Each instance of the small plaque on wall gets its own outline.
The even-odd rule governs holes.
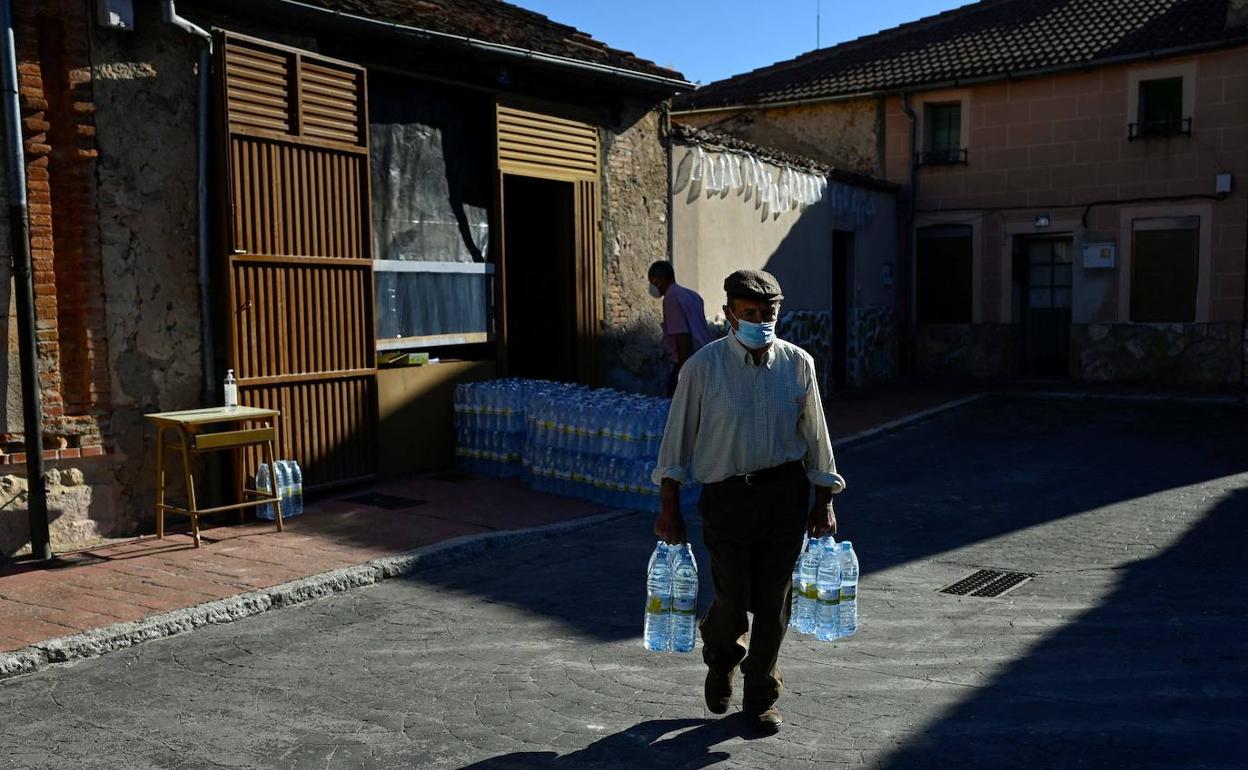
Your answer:
[[[1083,268],[1095,269],[1114,268],[1116,264],[1116,243],[1089,243],[1083,245]]]

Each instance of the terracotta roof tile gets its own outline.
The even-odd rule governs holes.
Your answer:
[[[533,50],[546,54],[595,63],[666,78],[685,80],[682,74],[625,51],[609,47],[576,28],[556,22],[541,14],[498,0],[300,0],[306,4],[363,17],[454,35]]]
[[[1196,45],[1241,42],[1248,36],[1248,24],[1227,25],[1228,0],[986,0],[710,84],[676,99],[676,110],[747,104],[761,104],[893,90],[955,80],[1031,71],[1063,65],[1094,64],[1098,61]]]

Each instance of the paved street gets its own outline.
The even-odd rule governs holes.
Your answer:
[[[713,718],[702,706],[700,657],[646,654],[639,642],[644,563],[653,544],[648,516],[629,517],[552,540],[82,662],[0,682],[0,767],[552,768],[849,767],[890,768],[1243,767],[1248,729],[1248,618],[1243,601],[1248,472],[1244,407],[990,399],[841,453],[850,490],[839,498],[843,535],[855,541],[863,565],[861,632],[849,642],[829,645],[791,636],[783,648],[785,729],[777,737],[750,740],[737,717]],[[981,567],[1037,572],[1038,577],[1000,599],[953,597],[935,591]]]

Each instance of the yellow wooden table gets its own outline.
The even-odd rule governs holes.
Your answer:
[[[197,507],[193,474],[191,470],[191,455],[217,451],[241,449],[250,446],[260,446],[270,469],[270,485],[276,491],[275,457],[278,411],[253,407],[239,406],[228,409],[223,407],[145,414],[157,427],[157,480],[156,492],[157,538],[163,538],[165,511],[190,516],[195,547],[200,547],[198,515],[239,509],[240,523],[244,516],[244,508],[273,503],[277,531],[283,528],[279,494],[273,492],[265,492],[247,486],[245,473],[240,487],[240,502],[206,508]],[[165,450],[180,452],[182,456],[182,471],[187,492],[187,506],[183,508],[165,503],[166,481]],[[234,429],[205,432],[204,427],[231,424]],[[174,433],[174,440],[166,444],[166,432]]]

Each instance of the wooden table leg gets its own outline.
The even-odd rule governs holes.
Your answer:
[[[276,528],[279,532],[283,531],[283,521],[280,498],[280,486],[276,468],[274,441],[270,440],[265,443],[268,460],[271,480],[270,485],[274,495],[277,499],[273,503],[275,515]]]
[[[163,539],[164,527],[165,481],[164,450],[164,427],[159,425],[157,429],[156,466],[156,539]]]
[[[187,439],[186,430],[179,429],[182,451],[184,476],[188,500],[188,511],[191,522],[193,539],[195,547],[200,547],[201,541],[198,524],[198,517],[194,481],[194,477],[190,468],[190,443]]]

